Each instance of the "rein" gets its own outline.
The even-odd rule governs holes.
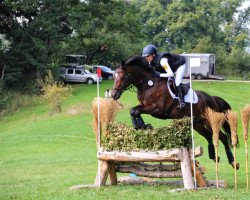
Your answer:
[[[119,92],[119,93],[123,93],[124,91],[128,90],[132,92],[134,92],[140,95],[141,93],[150,87],[152,87],[154,83],[153,82],[151,79],[152,78],[143,79],[139,81],[136,82],[136,81],[132,79],[131,75],[129,73],[125,72],[125,76],[123,77],[121,77],[122,83],[121,87],[118,89],[113,89],[115,90]],[[152,85],[149,85],[149,83],[147,83],[151,80]],[[122,72],[118,72],[119,75]],[[126,86],[129,82],[130,84],[127,86]],[[137,92],[136,89],[134,87],[138,88],[137,89]]]
[[[144,91],[153,86],[154,86],[154,82],[150,79],[152,78],[147,78],[149,79],[146,79],[139,81],[133,85],[138,88],[136,89],[138,90],[137,93],[140,94]],[[149,81],[151,81],[152,85],[149,85]]]
[[[152,78],[148,78],[143,80],[143,79],[137,82],[133,81],[130,75],[126,74],[124,78],[125,79],[121,87],[120,91],[122,92],[128,90],[132,92],[135,92],[140,95],[142,92],[149,88],[153,86],[154,83],[153,82],[151,79]],[[134,82],[129,85],[129,86],[125,88],[124,86],[125,86],[128,80],[132,82]],[[152,83],[152,85],[149,85],[148,82],[151,81]],[[133,88],[136,87],[137,89],[137,91]]]

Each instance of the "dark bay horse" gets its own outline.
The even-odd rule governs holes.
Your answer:
[[[163,119],[174,119],[181,118],[185,116],[190,116],[190,104],[186,102],[186,106],[182,109],[177,108],[178,101],[174,100],[170,94],[167,84],[167,79],[157,77],[152,69],[148,67],[148,64],[144,58],[139,56],[135,56],[130,58],[125,64],[124,60],[121,65],[115,70],[114,79],[114,84],[112,89],[110,92],[111,97],[115,100],[119,99],[123,92],[132,86],[137,87],[137,97],[140,103],[135,107],[130,110],[131,118],[134,128],[139,129],[145,129],[151,126],[146,124],[145,124],[140,114],[148,114],[156,118]],[[215,96],[211,96],[204,92],[200,91],[195,91],[198,97],[198,102],[193,105],[193,126],[196,131],[204,137],[205,137],[208,142],[208,146],[209,158],[215,160],[215,152],[212,137],[212,130],[207,120],[204,116],[204,110],[208,107],[217,112],[226,112],[231,109],[230,105],[222,98]],[[230,148],[231,146],[230,137],[231,139],[231,133],[229,125],[227,121],[224,122],[223,127],[224,132],[220,130],[219,138],[224,145],[229,163],[234,167],[234,158]],[[237,162],[237,169],[239,168],[239,164]]]

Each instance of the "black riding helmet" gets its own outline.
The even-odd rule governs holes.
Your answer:
[[[155,46],[153,45],[148,45],[143,48],[142,56],[145,57],[150,55],[158,53],[157,52],[157,50]]]

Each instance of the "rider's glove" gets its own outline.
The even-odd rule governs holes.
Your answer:
[[[160,72],[154,71],[154,76],[156,77],[160,77]]]

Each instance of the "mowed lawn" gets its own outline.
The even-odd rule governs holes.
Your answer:
[[[95,140],[92,128],[92,121],[91,104],[93,99],[96,95],[96,85],[74,84],[71,86],[74,88],[72,96],[64,102],[61,115],[48,116],[49,107],[45,101],[39,100],[28,107],[21,108],[16,112],[0,118],[0,199],[204,199],[243,199],[245,200],[250,199],[250,193],[246,191],[245,160],[245,153],[240,115],[240,111],[246,104],[250,104],[250,83],[244,82],[240,83],[236,82],[197,82],[193,81],[193,88],[197,90],[202,90],[207,92],[212,95],[216,95],[221,97],[228,101],[234,111],[239,112],[239,121],[238,132],[241,146],[237,149],[237,155],[240,168],[237,172],[238,190],[234,192],[234,172],[232,167],[228,164],[225,152],[222,143],[219,144],[219,154],[220,158],[219,169],[219,179],[228,181],[229,189],[214,189],[176,193],[170,193],[169,190],[175,188],[167,186],[130,185],[122,186],[109,186],[98,189],[86,189],[74,191],[69,191],[69,188],[74,185],[94,183],[97,167]],[[203,137],[195,133],[195,146],[203,145],[204,151],[204,155],[197,159],[206,169],[206,178],[210,180],[215,180],[215,163],[208,158],[207,149],[207,143]],[[130,108],[137,105],[136,93],[127,91],[121,97],[120,102],[124,105],[124,109],[118,113],[116,121],[121,121],[131,125],[129,111]],[[165,126],[169,121],[159,120],[143,114],[146,123],[150,122],[155,127]],[[103,97],[105,90],[111,88],[113,83],[112,81],[103,81],[100,86],[100,93]]]

